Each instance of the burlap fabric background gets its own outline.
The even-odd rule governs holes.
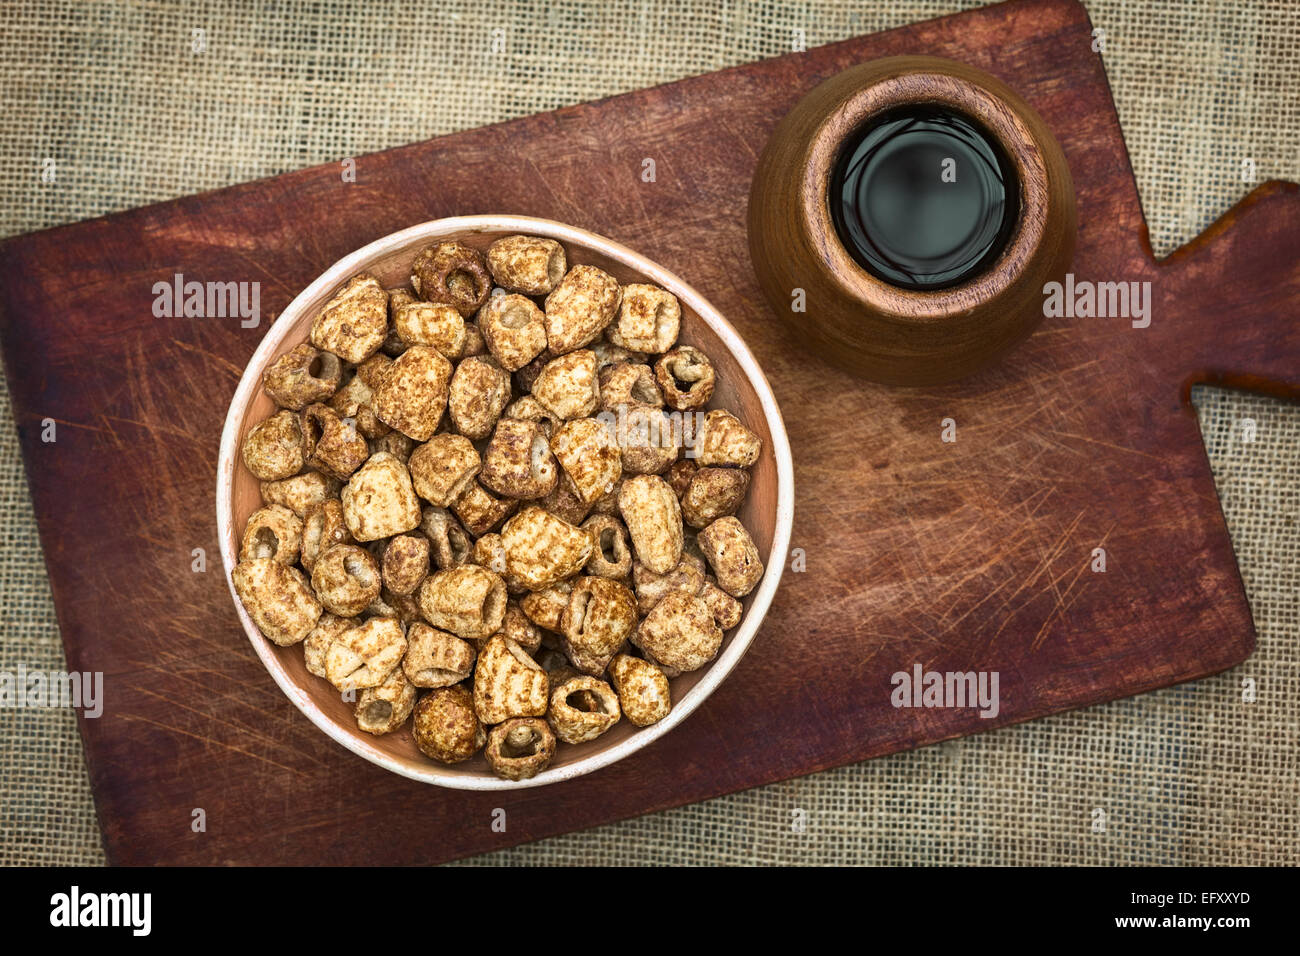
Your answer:
[[[18,233],[383,148],[786,52],[799,28],[810,46],[956,11],[961,2],[827,3],[492,2],[418,3],[92,4],[36,0],[8,5],[0,27],[4,107],[0,114],[0,235]],[[1195,399],[1259,631],[1258,651],[1244,666],[1209,680],[482,857],[486,863],[1295,863],[1300,810],[1297,735],[1300,724],[1300,538],[1300,409],[1260,398],[1200,389]],[[1189,239],[1245,193],[1241,160],[1253,159],[1258,177],[1300,180],[1300,13],[1290,0],[1174,3],[1092,0],[1086,6],[1107,37],[1104,56],[1158,255]],[[73,716],[67,711],[5,710],[0,712],[0,863],[91,863],[104,859]],[[0,420],[0,669],[65,667],[6,392]],[[55,183],[39,180],[45,159],[55,160]],[[1246,677],[1258,687],[1254,704],[1242,700]],[[794,808],[806,812],[803,834],[791,828]],[[1106,814],[1105,832],[1093,832],[1096,807]],[[1256,442],[1246,442],[1245,418],[1256,422]]]

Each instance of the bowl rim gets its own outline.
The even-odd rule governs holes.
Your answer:
[[[317,728],[354,754],[409,779],[454,789],[488,791],[523,789],[572,779],[612,764],[656,741],[691,715],[729,675],[753,641],[778,588],[789,547],[794,505],[793,465],[788,438],[778,404],[765,375],[739,333],[697,290],[673,273],[619,243],[589,231],[552,220],[523,216],[486,214],[429,220],[378,238],[332,264],[294,298],[266,332],[247,364],[228,407],[219,448],[216,491],[217,530],[225,579],[246,637],[280,689]],[[591,248],[673,292],[707,324],[736,358],[759,398],[769,430],[777,480],[776,509],[772,543],[765,572],[747,612],[729,644],[698,681],[663,719],[608,748],[564,766],[548,769],[528,780],[512,781],[492,776],[470,775],[430,760],[427,767],[411,768],[362,737],[361,733],[336,725],[290,677],[239,601],[232,579],[238,535],[234,534],[233,491],[235,468],[239,459],[237,423],[260,387],[261,374],[252,371],[263,367],[281,350],[305,303],[364,269],[366,262],[413,241],[466,232],[499,232],[532,234]]]

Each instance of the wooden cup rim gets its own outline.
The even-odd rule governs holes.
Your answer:
[[[1048,200],[1047,167],[1039,142],[1011,103],[1019,98],[995,78],[958,63],[935,57],[896,57],[863,65],[874,72],[889,68],[891,59],[908,64],[900,72],[884,75],[848,95],[821,119],[807,148],[801,187],[803,223],[812,242],[827,257],[829,268],[846,293],[870,309],[904,323],[936,322],[998,298],[1020,279],[1044,236]],[[1004,249],[989,268],[964,283],[938,290],[911,290],[892,285],[868,272],[845,248],[833,223],[829,204],[830,180],[845,142],[874,118],[905,105],[946,106],[973,119],[996,138],[1015,169],[1019,182],[1019,209],[1016,226]],[[979,74],[978,83],[950,71],[954,66],[967,75]],[[919,59],[927,65],[922,71],[914,68]]]

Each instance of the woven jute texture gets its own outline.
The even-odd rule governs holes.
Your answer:
[[[0,150],[9,175],[0,178],[0,234],[9,235],[401,144],[787,52],[801,38],[810,46],[958,11],[960,2],[831,3],[495,2],[328,3],[285,0],[238,4],[36,2],[8,3],[0,28]],[[1300,725],[1300,538],[1300,409],[1257,397],[1201,389],[1194,397],[1258,628],[1258,650],[1243,666],[1212,679],[477,858],[474,863],[950,863],[1187,864],[1296,863],[1300,807],[1297,742]],[[1087,4],[1095,26],[1105,29],[1105,61],[1158,255],[1189,239],[1249,190],[1248,176],[1300,180],[1300,8],[1291,0],[1172,3],[1093,0]],[[67,710],[1,710],[0,715],[0,863],[92,863],[104,859],[73,716]],[[0,670],[65,667],[6,391],[0,397]],[[1254,682],[1254,702],[1243,701],[1245,681]]]

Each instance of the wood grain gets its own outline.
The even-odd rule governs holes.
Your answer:
[[[1203,238],[1161,264],[1153,261],[1128,160],[1084,8],[1066,0],[1023,0],[358,159],[356,184],[343,184],[334,164],[7,241],[0,270],[0,328],[30,481],[70,668],[105,671],[105,716],[80,722],[107,850],[113,863],[429,863],[560,833],[1203,676],[1240,662],[1253,647],[1253,627],[1193,411],[1185,399],[1191,382],[1214,381],[1299,395],[1300,190],[1265,185]],[[550,217],[612,237],[682,276],[723,311],[763,363],[785,417],[796,464],[797,507],[792,546],[806,551],[807,572],[787,572],[764,627],[732,677],[680,728],[627,760],[576,781],[510,794],[454,793],[402,779],[341,750],[282,696],[244,638],[220,573],[212,503],[218,440],[227,403],[269,320],[333,260],[399,227],[443,216],[495,211]],[[958,59],[989,71],[1022,94],[1061,141],[1076,187],[1080,227],[1074,271],[1081,279],[1152,281],[1154,318],[1146,330],[1122,320],[1049,320],[1000,364],[959,385],[916,390],[866,385],[811,358],[762,303],[746,254],[744,207],[759,147],[797,99],[830,75],[875,57],[921,52]],[[971,709],[893,709],[889,675],[918,663],[935,670],[998,670],[1002,681],[999,717],[983,720]],[[227,319],[155,319],[151,286],[179,272],[199,281],[261,280],[264,323],[256,330]],[[1087,570],[1096,546],[1110,555],[1105,575]],[[939,442],[941,418],[958,423],[957,443]],[[207,548],[207,573],[190,571],[194,547]],[[58,420],[58,442],[42,443],[40,422]],[[643,158],[656,158],[657,182],[640,182]],[[194,807],[207,810],[207,833],[190,831]],[[508,811],[505,834],[489,826],[496,807]]]

